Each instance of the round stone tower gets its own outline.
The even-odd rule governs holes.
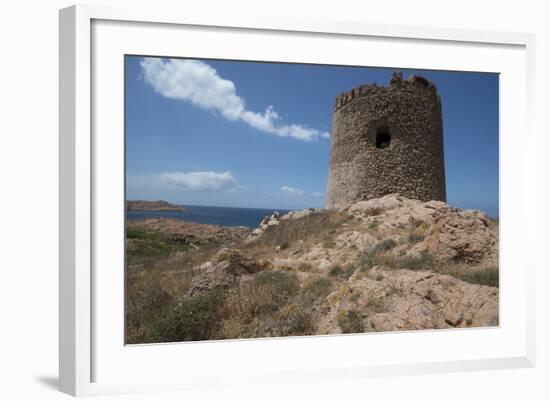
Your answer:
[[[389,86],[365,85],[353,89],[349,92],[337,96],[333,114],[332,136],[326,204],[327,209],[342,209],[357,201],[377,198],[394,192],[413,199],[446,201],[442,117],[440,99],[434,84],[424,78],[412,75],[404,81],[401,73],[394,73]]]

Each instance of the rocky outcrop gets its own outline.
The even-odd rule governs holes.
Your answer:
[[[151,228],[173,235],[180,234],[186,238],[192,234],[204,241],[217,235],[229,240],[218,245],[224,247],[216,253],[200,253],[183,269],[179,260],[173,260],[162,273],[175,281],[185,281],[170,291],[175,299],[207,296],[211,289],[225,289],[219,293],[228,296],[217,338],[243,338],[269,336],[376,332],[497,326],[499,322],[498,233],[500,224],[478,211],[457,209],[438,201],[425,202],[393,194],[370,200],[357,202],[342,210],[309,209],[291,212],[282,216],[275,213],[265,218],[257,230],[228,229],[219,233],[220,228],[162,219],[140,222]],[[184,259],[193,255],[183,254]]]
[[[494,326],[498,324],[498,304],[499,290],[496,288],[467,283],[447,275],[436,274],[431,272],[402,270],[392,271],[375,269],[368,272],[355,274],[351,278],[328,296],[326,302],[321,308],[319,330],[319,334],[330,334],[341,333],[341,318],[352,311],[358,316],[365,331],[382,331],[411,330]]]
[[[278,218],[279,223],[273,230],[285,230],[291,234],[293,225],[301,227],[312,223],[315,214],[334,213],[343,223],[325,227],[313,226],[311,233],[274,250],[273,254],[266,255],[264,246],[262,256],[273,262],[274,268],[297,272],[299,278],[305,282],[313,277],[349,277],[349,281],[337,281],[338,285],[314,311],[318,324],[316,333],[323,334],[362,331],[385,331],[494,326],[498,324],[498,223],[479,211],[457,209],[439,201],[423,201],[392,194],[380,198],[357,202],[342,211],[310,210],[293,212]],[[262,246],[263,230],[256,237],[252,245]],[[287,238],[286,232],[280,232],[278,237]]]
[[[303,218],[317,212],[321,212],[322,210],[323,209],[310,208],[306,209],[297,211],[290,211],[286,214],[280,217],[281,220],[295,220]]]
[[[253,230],[252,231],[247,238],[247,242],[252,242],[256,238],[260,236],[268,227],[278,225],[280,215],[278,211],[274,211],[271,216],[265,216],[260,223],[258,227]]]
[[[365,221],[379,220],[379,230],[388,232],[388,236],[399,234],[396,228],[407,227],[409,231],[409,239],[413,239],[414,245],[405,249],[408,257],[417,257],[424,253],[428,253],[443,263],[457,263],[478,264],[483,263],[487,266],[498,266],[498,226],[489,219],[484,213],[474,210],[466,210],[450,207],[443,202],[437,201],[424,202],[405,198],[399,195],[392,194],[379,198],[355,203],[345,211]],[[402,246],[394,251],[403,250]]]
[[[425,240],[415,246],[408,253],[414,255],[424,252],[436,255],[441,262],[464,262],[470,264],[486,262],[490,265],[496,265],[498,261],[498,240],[496,231],[491,229],[489,219],[482,213],[477,211],[450,209],[442,209],[433,219],[433,223],[427,232]]]

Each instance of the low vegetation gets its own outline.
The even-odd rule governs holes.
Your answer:
[[[408,217],[391,220],[391,211],[370,207],[364,214],[330,211],[313,211],[298,218],[279,219],[275,224],[270,224],[252,241],[236,232],[220,236],[216,227],[210,226],[208,235],[201,236],[200,227],[191,227],[194,232],[180,231],[172,233],[170,224],[163,220],[161,229],[154,225],[136,224],[129,226],[126,232],[126,341],[131,344],[301,335],[327,333],[355,333],[380,329],[373,324],[372,316],[384,313],[378,324],[394,320],[398,328],[401,317],[395,317],[396,302],[403,302],[411,288],[417,289],[416,277],[431,281],[428,286],[438,286],[438,296],[422,295],[422,302],[431,302],[430,308],[443,308],[447,301],[460,302],[444,293],[442,303],[436,300],[441,293],[440,275],[448,275],[461,280],[457,293],[462,295],[465,283],[478,284],[485,287],[466,288],[489,298],[498,296],[499,278],[498,266],[478,260],[474,264],[463,258],[442,260],[439,253],[433,251],[433,226]],[[210,285],[204,272],[212,272],[213,283],[218,272],[222,277],[216,285],[195,286],[203,280]],[[211,270],[213,260],[220,264],[235,263],[225,271]],[[220,252],[223,247],[247,256],[235,262],[225,250]],[[463,323],[451,316],[449,326],[458,327]],[[403,290],[402,277],[408,277],[412,283]],[[490,221],[491,229],[498,233],[498,221]],[[468,327],[485,324],[475,321],[465,323]],[[446,285],[455,285],[456,280],[447,279]],[[423,315],[411,313],[413,317]]]
[[[344,222],[349,221],[354,218],[347,214],[330,211],[323,211],[321,212],[315,212],[299,219],[292,219],[280,220],[279,224],[270,226],[263,232],[261,237],[252,244],[243,247],[254,251],[263,252],[279,247],[279,250],[284,250],[289,248],[291,244],[295,244],[299,242],[307,242],[309,239],[322,237],[327,238],[326,247],[329,248],[334,245],[331,239]]]
[[[364,331],[364,324],[362,319],[358,312],[354,310],[348,310],[340,312],[338,316],[338,324],[343,334],[352,333],[360,333]]]
[[[151,302],[138,303],[135,296],[127,315],[128,339],[130,343],[149,343],[215,339],[302,335],[313,333],[312,306],[327,295],[333,287],[331,281],[323,278],[309,282],[301,288],[295,274],[281,271],[266,271],[258,274],[251,280],[233,288],[211,290],[184,297],[178,301],[168,296],[160,296],[155,293],[162,290],[156,287],[151,287],[151,293],[155,294]],[[138,297],[144,293],[134,293]]]
[[[433,271],[442,274],[449,275],[469,283],[490,286],[499,288],[499,270],[495,268],[474,267],[463,264],[446,264],[438,262],[434,256],[426,252],[422,252],[417,256],[409,256],[399,257],[389,251],[397,244],[391,239],[382,241],[369,252],[365,253],[361,258],[362,264],[361,270],[366,271],[375,266],[379,266],[392,269],[404,269],[416,271],[423,270]]]
[[[191,297],[185,298],[180,302],[166,307],[156,320],[154,320],[145,337],[146,342],[170,342],[196,340],[206,340],[215,337],[222,314],[222,309],[226,295],[222,290],[216,289],[197,294]]]
[[[354,272],[356,269],[356,267],[352,265],[346,267],[342,267],[339,265],[335,265],[330,268],[329,272],[329,276],[342,278],[347,280]]]
[[[434,270],[439,273],[453,276],[469,283],[482,285],[499,288],[499,270],[494,268],[475,267],[459,264],[453,265],[445,265],[437,266]]]
[[[411,270],[422,270],[433,269],[435,265],[435,261],[433,256],[426,252],[422,252],[419,256],[413,256],[405,257],[400,260],[398,264],[400,268]]]
[[[126,246],[126,255],[130,264],[147,261],[152,259],[156,260],[167,257],[176,252],[185,252],[192,248],[190,244],[172,239],[167,235],[158,231],[146,230],[142,228],[128,227],[126,234],[127,241]]]
[[[320,300],[324,300],[329,293],[333,290],[335,285],[333,281],[325,277],[311,279],[305,283],[300,294],[301,300],[303,304],[314,305]]]

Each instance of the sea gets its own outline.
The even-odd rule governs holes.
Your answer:
[[[197,223],[233,227],[242,226],[254,228],[257,227],[265,216],[270,216],[275,210],[281,214],[285,214],[290,210],[280,209],[263,209],[247,208],[225,207],[182,205],[185,211],[156,211],[127,211],[127,220],[137,220],[141,219],[162,217],[188,221]]]

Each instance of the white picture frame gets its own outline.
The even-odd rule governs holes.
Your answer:
[[[74,396],[179,389],[202,389],[222,386],[346,378],[360,379],[379,376],[535,366],[534,252],[530,251],[530,233],[534,233],[535,147],[521,147],[514,132],[521,132],[521,141],[535,143],[533,126],[534,98],[534,35],[529,34],[369,24],[365,22],[304,20],[249,15],[238,18],[219,18],[177,10],[80,5],[60,10],[60,390]],[[109,332],[124,319],[119,309],[122,302],[121,269],[123,201],[101,197],[110,188],[124,190],[120,175],[123,141],[119,133],[124,111],[120,106],[123,72],[119,55],[128,53],[153,55],[227,58],[325,63],[340,59],[339,63],[365,65],[362,58],[351,51],[358,46],[401,49],[388,55],[389,50],[379,50],[379,66],[472,70],[502,73],[500,97],[501,133],[500,166],[501,188],[501,323],[498,328],[357,335],[226,341],[125,347],[122,337]],[[191,34],[206,50],[195,49],[191,55],[167,38]],[[161,362],[169,367],[179,360],[181,370],[176,375],[154,374]],[[330,55],[302,49],[319,49],[320,42],[329,49],[333,40],[338,40],[339,51]],[[255,34],[272,45],[263,53],[250,44]],[[220,34],[231,38],[233,45],[215,49]],[[207,362],[220,355],[233,363],[213,367]],[[98,129],[114,133],[98,141],[94,134]],[[384,347],[396,351],[397,356],[373,352]],[[115,268],[105,272],[98,269],[111,259]],[[461,55],[472,58],[460,64],[453,60]],[[422,60],[415,60],[415,52],[427,52]],[[118,228],[109,231],[104,223],[108,220]],[[297,358],[287,367],[289,354]],[[110,251],[101,244],[115,244]],[[370,347],[369,359],[362,353]],[[106,87],[111,92],[108,98],[104,96]],[[419,357],[422,346],[429,347]],[[435,48],[439,61],[432,57]],[[323,360],[317,357],[322,350]]]

